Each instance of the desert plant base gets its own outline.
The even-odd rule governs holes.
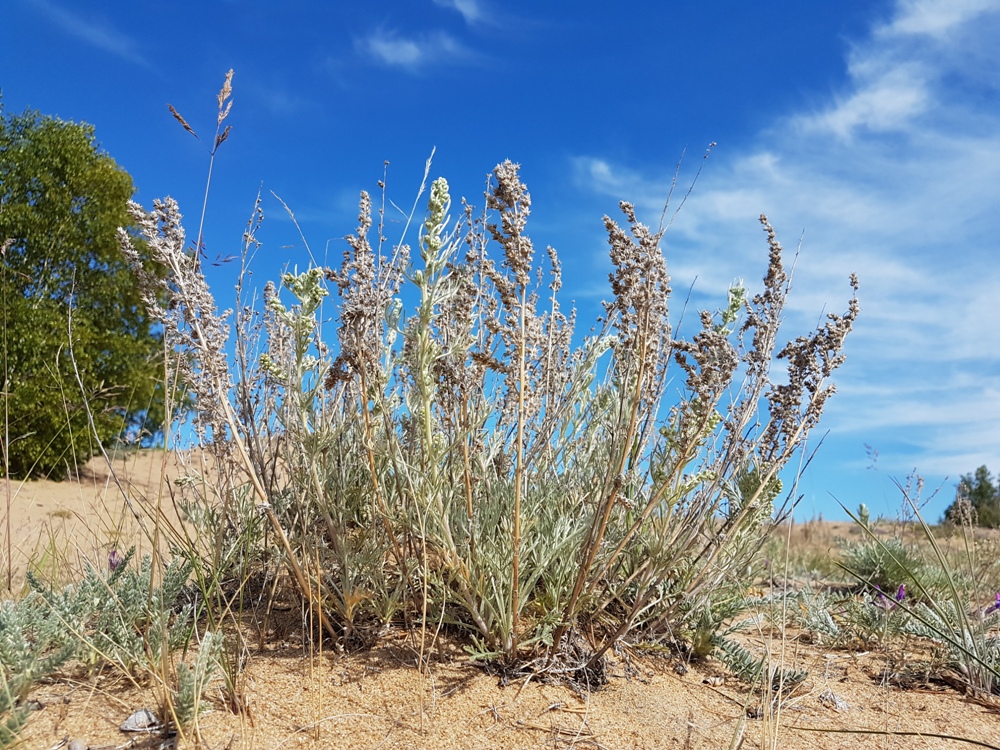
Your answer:
[[[204,746],[215,748],[341,747],[362,748],[513,748],[573,746],[597,748],[728,747],[745,718],[743,747],[824,748],[951,748],[968,746],[942,739],[806,732],[802,729],[902,731],[958,736],[1000,745],[1000,715],[941,682],[925,683],[915,674],[893,674],[886,686],[887,656],[821,648],[785,631],[785,666],[809,671],[807,680],[783,700],[777,726],[768,718],[761,693],[730,679],[719,684],[722,666],[712,660],[676,671],[677,660],[644,653],[610,654],[607,686],[585,695],[567,686],[519,678],[500,686],[501,679],[470,663],[461,643],[445,640],[430,649],[430,670],[422,675],[415,667],[420,637],[393,627],[368,650],[344,655],[329,650],[311,655],[302,641],[300,616],[286,611],[288,622],[274,622],[275,632],[261,643],[248,632],[249,658],[241,683],[247,714],[234,714],[223,706],[221,677],[206,688],[213,710],[198,721]],[[112,670],[93,680],[79,681],[70,670],[36,687],[29,696],[43,707],[30,713],[23,737],[25,748],[49,748],[68,736],[92,748],[120,746],[129,739],[117,728],[135,709],[157,706],[156,690],[138,690]],[[90,559],[101,550],[93,526],[122,503],[116,489],[100,478],[106,470],[94,462],[81,482],[25,484],[17,498],[19,538],[29,553],[35,540],[23,530],[37,529],[55,514],[66,525],[66,538],[80,539],[79,553]],[[836,538],[855,539],[857,531],[848,524],[812,522],[795,526],[790,536],[794,554],[834,547]],[[133,454],[117,467],[134,487],[157,485],[161,453]],[[760,655],[769,636],[747,631],[734,636],[754,654]],[[781,635],[774,634],[770,646],[772,653],[781,647]]]
[[[776,736],[780,748],[954,748],[964,746],[951,740],[905,736],[817,733],[819,729],[922,732],[996,742],[1000,734],[1000,716],[938,684],[906,690],[880,684],[884,663],[878,655],[831,654],[805,646],[797,646],[796,663],[809,670],[811,677],[782,703],[779,726],[768,725],[760,694],[739,683],[720,682],[711,661],[678,674],[671,659],[646,656],[612,660],[609,685],[599,691],[581,695],[567,686],[522,679],[500,686],[496,677],[469,663],[458,644],[446,642],[433,654],[431,670],[423,675],[415,667],[416,652],[410,635],[395,629],[370,651],[347,655],[304,656],[301,642],[281,641],[251,656],[246,681],[247,714],[233,715],[214,698],[214,710],[201,717],[200,728],[205,748],[487,748],[491,750],[561,746],[592,748],[725,748],[744,724],[745,747],[769,746],[768,736]],[[126,740],[117,727],[134,709],[155,704],[155,697],[115,680],[112,684],[59,681],[39,687],[31,696],[45,707],[32,713],[23,736],[25,747],[50,747],[64,737],[79,738],[92,748],[119,746]]]

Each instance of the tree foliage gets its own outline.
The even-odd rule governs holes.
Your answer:
[[[12,476],[45,476],[60,478],[95,453],[94,435],[103,441],[142,435],[146,424],[158,424],[163,412],[157,373],[161,372],[162,340],[142,306],[132,272],[119,250],[116,229],[133,223],[125,208],[134,191],[132,177],[97,147],[92,125],[64,121],[29,111],[21,115],[6,115],[0,101],[0,241],[3,251],[0,279],[0,381],[0,415],[5,464]],[[91,430],[88,406],[95,426]]]
[[[945,512],[945,521],[960,522],[964,513],[971,511],[971,521],[980,526],[988,528],[1000,528],[1000,477],[995,482],[987,468],[984,464],[973,473],[961,477],[956,493],[956,499]]]

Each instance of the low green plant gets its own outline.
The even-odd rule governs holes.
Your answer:
[[[966,574],[955,568],[920,512],[918,504],[910,495],[908,489],[900,486],[904,499],[912,513],[927,546],[926,558],[909,559],[898,553],[900,548],[889,540],[881,540],[868,526],[864,527],[874,544],[893,568],[897,569],[912,582],[912,589],[901,585],[894,601],[889,600],[876,588],[876,603],[883,603],[883,608],[906,614],[899,622],[901,631],[927,638],[943,646],[947,662],[961,674],[971,693],[980,696],[991,696],[1000,692],[1000,637],[997,630],[1000,625],[1000,593],[995,602],[984,608],[978,605],[987,597],[978,589],[974,573],[977,569],[975,538],[970,524],[966,522],[964,538]]]
[[[803,670],[786,668],[779,657],[771,652],[771,639],[767,637],[764,653],[757,657],[737,639],[737,634],[760,628],[765,623],[783,633],[785,623],[795,619],[788,616],[788,606],[796,597],[792,594],[771,593],[752,595],[733,586],[720,589],[712,599],[701,602],[699,607],[689,612],[686,621],[690,630],[683,633],[683,639],[689,646],[691,656],[697,659],[712,656],[724,665],[737,678],[769,693],[781,693],[803,681],[809,674]]]
[[[94,566],[88,566],[82,580],[59,591],[49,588],[29,574],[28,581],[47,608],[46,616],[60,627],[62,643],[75,645],[75,656],[91,667],[101,663],[111,663],[127,674],[148,668],[152,655],[158,655],[161,649],[173,650],[185,646],[190,635],[193,608],[190,604],[178,606],[178,600],[192,570],[192,562],[180,556],[174,558],[163,570],[159,587],[154,582],[154,562],[152,556],[146,555],[138,566],[131,565],[134,554],[133,547],[124,555],[112,554],[109,572],[100,571]]]
[[[861,595],[849,597],[843,600],[837,608],[837,619],[842,635],[842,644],[851,647],[871,648],[876,647],[886,648],[899,636],[906,633],[911,619],[908,606],[903,603],[903,594],[885,595],[878,587]]]
[[[773,663],[770,654],[766,653],[756,658],[745,646],[730,638],[722,638],[717,643],[715,653],[717,657],[737,678],[755,686],[762,687],[769,692],[781,693],[803,682],[808,676],[808,671],[799,669],[785,667],[778,663]]]
[[[123,555],[114,550],[109,557],[107,571],[89,565],[81,581],[59,591],[41,582],[29,571],[27,577],[31,590],[17,601],[0,601],[0,717],[7,729],[0,729],[0,748],[19,732],[29,715],[24,703],[32,686],[39,678],[48,676],[71,661],[79,661],[88,668],[111,663],[131,678],[138,672],[153,670],[163,648],[167,653],[186,645],[191,633],[192,607],[176,605],[191,570],[190,562],[178,556],[164,569],[161,585],[154,585],[153,560],[147,555],[137,568],[131,565],[135,548]]]
[[[6,676],[0,674],[0,748],[15,747],[19,742],[18,737],[27,722],[30,712],[27,706],[17,701],[16,694],[21,690],[21,684],[16,681],[12,684],[8,683]]]
[[[27,702],[28,694],[37,680],[53,673],[75,655],[77,644],[67,639],[60,623],[49,616],[48,606],[38,594],[30,593],[16,601],[8,600],[0,601],[0,749],[17,745],[17,737],[27,722],[30,712]]]
[[[216,675],[221,667],[220,660],[223,652],[224,636],[221,632],[208,632],[202,636],[196,656],[190,666],[185,661],[177,665],[177,686],[171,697],[170,706],[176,727],[182,732],[192,730],[198,735],[197,721],[199,716],[207,710],[209,705],[205,697],[207,685]]]
[[[847,546],[843,551],[840,565],[859,581],[865,591],[876,589],[883,592],[895,592],[901,584],[906,586],[911,592],[915,590],[918,580],[927,585],[932,575],[932,566],[928,565],[920,548],[915,544],[907,544],[897,537],[882,538],[874,533],[860,541]]]
[[[835,644],[842,642],[846,634],[832,613],[838,605],[830,596],[821,591],[817,591],[810,587],[806,587],[795,593],[789,605],[781,609],[789,623],[798,626],[808,633],[814,642]]]

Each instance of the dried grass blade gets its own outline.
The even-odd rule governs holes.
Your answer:
[[[168,103],[167,105],[169,110],[176,120],[181,124],[183,128],[197,138],[198,137],[195,131],[172,105]]]

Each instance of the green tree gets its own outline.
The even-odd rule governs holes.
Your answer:
[[[125,206],[134,193],[132,178],[97,146],[92,126],[51,118],[29,110],[21,115],[6,115],[0,100],[0,247],[3,251],[0,279],[0,411],[3,460],[13,477],[44,476],[59,478],[95,454],[94,435],[103,441],[146,434],[146,424],[158,425],[163,413],[158,373],[162,371],[162,339],[143,308],[135,280],[119,249],[116,230],[132,223]],[[91,430],[88,406],[95,425]]]
[[[1000,528],[1000,479],[995,483],[987,467],[983,464],[973,473],[961,477],[957,489],[955,502],[945,511],[945,520],[956,522],[961,520],[961,509],[966,500],[973,513],[972,520],[980,526],[990,528]]]

